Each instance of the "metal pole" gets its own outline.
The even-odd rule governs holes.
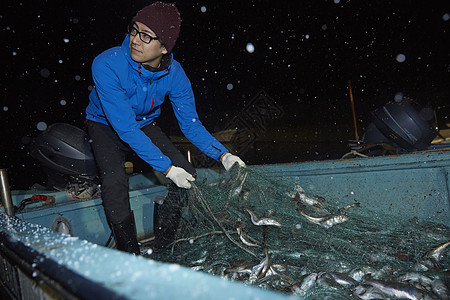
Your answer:
[[[351,82],[352,81],[348,80],[349,88],[350,97],[352,110],[354,126],[355,135],[356,141],[359,141],[358,131],[357,128],[357,124],[355,110],[354,102],[353,97],[352,91]]]
[[[0,169],[0,188],[2,204],[4,206],[6,214],[9,216],[14,216],[14,207],[12,201],[10,192],[10,188],[8,180],[7,171],[6,169]]]

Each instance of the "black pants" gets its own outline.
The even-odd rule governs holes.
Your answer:
[[[115,131],[109,126],[98,122],[88,121],[87,128],[89,136],[92,141],[92,148],[99,171],[101,182],[101,195],[106,216],[109,222],[116,224],[120,223],[131,215],[129,199],[129,189],[128,176],[125,171],[125,161],[126,155],[132,150],[129,146],[119,138]],[[172,165],[180,167],[195,176],[195,169],[180,152],[158,126],[151,124],[141,129],[163,153],[171,159]],[[174,193],[174,190],[180,190],[179,193],[185,192],[173,184],[171,184],[169,196]],[[175,205],[174,200],[170,199],[166,199],[165,203]]]

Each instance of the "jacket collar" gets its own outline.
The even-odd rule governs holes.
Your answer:
[[[127,34],[121,46],[122,53],[124,54],[128,62],[132,69],[138,73],[144,79],[152,79],[150,80],[158,79],[164,76],[169,72],[173,62],[173,57],[172,53],[168,54],[168,58],[167,58],[170,62],[166,63],[166,67],[160,70],[153,72],[147,69],[140,63],[136,62],[132,59],[130,55],[129,40],[129,34]]]

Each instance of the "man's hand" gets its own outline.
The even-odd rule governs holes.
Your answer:
[[[181,188],[190,189],[192,186],[190,182],[195,181],[195,178],[189,173],[182,168],[174,166],[171,166],[167,172],[168,173],[165,172],[166,177],[172,180],[177,186]]]
[[[227,171],[236,163],[238,163],[240,167],[246,167],[246,164],[237,156],[233,155],[229,153],[226,153],[222,156],[221,161],[223,165]]]

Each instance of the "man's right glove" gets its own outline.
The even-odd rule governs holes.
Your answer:
[[[227,154],[224,154],[221,160],[224,167],[227,171],[236,163],[238,163],[240,167],[245,167],[246,165],[239,157],[230,153],[225,153]]]
[[[167,173],[166,177],[172,180],[177,186],[181,188],[190,189],[192,186],[190,182],[195,181],[195,178],[189,173],[182,168],[174,166],[171,166],[168,173]]]

